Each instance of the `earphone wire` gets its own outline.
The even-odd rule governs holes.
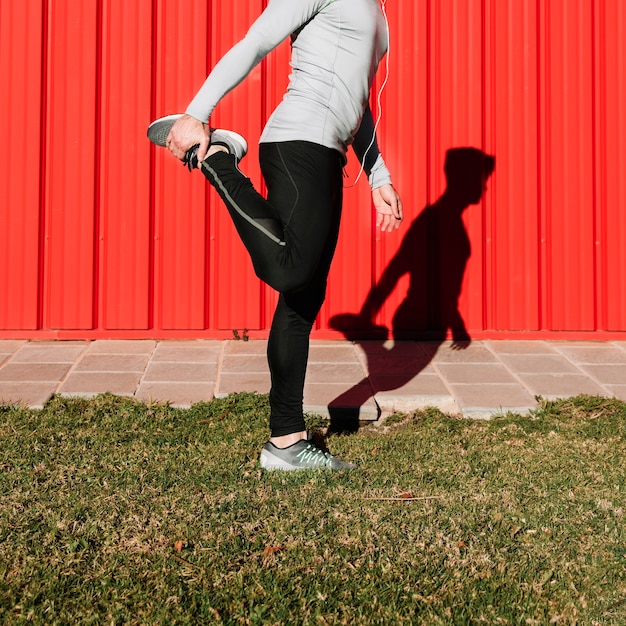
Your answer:
[[[349,185],[345,185],[344,188],[351,188],[357,185],[360,178],[364,171],[366,159],[369,152],[376,140],[376,135],[382,116],[382,95],[389,79],[390,67],[390,54],[391,48],[389,23],[386,11],[386,0],[381,0],[381,9],[385,22],[386,26],[388,47],[387,48],[385,68],[385,77],[379,89],[377,96],[377,116],[371,140],[367,148],[364,153],[361,163],[359,171],[353,183]]]

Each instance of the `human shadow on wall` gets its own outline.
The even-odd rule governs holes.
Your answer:
[[[330,319],[330,327],[342,331],[346,337],[360,345],[367,361],[368,376],[333,400],[328,406],[331,432],[353,432],[358,430],[360,409],[373,395],[403,387],[428,365],[450,332],[452,339],[452,349],[461,350],[469,346],[471,339],[458,308],[458,301],[467,262],[471,254],[471,245],[462,217],[467,208],[480,202],[495,166],[495,158],[475,148],[464,147],[447,150],[444,166],[447,188],[435,203],[424,208],[411,224],[399,248],[377,283],[370,291],[358,314],[339,314]],[[391,334],[394,341],[390,348],[387,341],[390,333],[388,328],[375,325],[375,318],[401,278],[408,274],[409,284],[406,296],[393,315]],[[399,339],[425,339],[429,341],[427,349],[412,342],[397,343]],[[365,341],[364,336],[375,338]]]

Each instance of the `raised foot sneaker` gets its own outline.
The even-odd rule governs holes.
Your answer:
[[[211,136],[210,145],[220,145],[226,147],[229,153],[234,155],[238,163],[246,154],[248,149],[247,143],[244,137],[233,131],[222,129],[211,129]]]
[[[211,145],[220,145],[226,147],[229,153],[234,155],[237,163],[246,155],[248,147],[246,140],[240,135],[232,131],[221,129],[211,129]],[[172,127],[183,114],[173,114],[159,118],[151,123],[148,128],[147,135],[150,141],[156,145],[162,147],[166,147],[167,138]],[[190,169],[197,168],[198,164],[196,153],[199,145],[196,145],[188,150],[182,162]]]
[[[326,468],[337,470],[348,470],[357,469],[356,465],[342,461],[328,452],[324,451],[312,442],[307,440],[301,440],[292,445],[285,448],[278,448],[268,441],[263,447],[260,459],[260,464],[263,469],[270,470],[283,470],[287,471],[307,469]]]

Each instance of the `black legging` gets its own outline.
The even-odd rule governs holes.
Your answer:
[[[303,392],[308,356],[310,331],[325,298],[327,278],[337,241],[342,205],[342,155],[335,150],[305,141],[291,141],[278,143],[261,143],[259,154],[261,169],[268,191],[267,200],[256,191],[251,182],[238,168],[232,155],[219,151],[202,163],[202,171],[220,195],[251,258],[257,276],[281,293],[270,332],[267,353],[272,385],[270,393],[271,416],[270,421],[271,436],[275,437],[305,430],[303,411]]]

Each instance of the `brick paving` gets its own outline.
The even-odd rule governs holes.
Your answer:
[[[377,420],[381,415],[431,406],[470,417],[486,418],[507,410],[524,413],[537,406],[536,396],[547,398],[568,397],[582,393],[626,399],[626,342],[538,341],[476,341],[462,349],[449,342],[358,342],[313,340],[304,395],[305,411],[328,416],[348,414],[361,420]],[[87,397],[106,392],[135,397],[146,402],[167,402],[182,407],[241,391],[267,393],[271,384],[265,359],[266,341],[206,340],[175,341],[131,340],[63,341],[0,340],[0,403],[22,403],[35,408],[42,406],[53,394]]]

